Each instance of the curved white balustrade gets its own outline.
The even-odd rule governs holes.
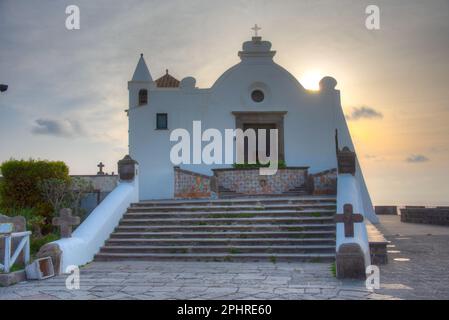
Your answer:
[[[80,266],[92,261],[94,256],[98,252],[115,228],[131,203],[138,202],[138,178],[137,175],[132,182],[120,182],[116,188],[96,207],[88,217],[73,233],[71,238],[65,238],[52,242],[57,244],[62,251],[61,268],[60,272],[64,273],[68,265],[75,265]]]

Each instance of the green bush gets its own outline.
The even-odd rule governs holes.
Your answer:
[[[45,218],[36,214],[36,210],[32,208],[15,208],[7,210],[6,214],[11,217],[18,216],[22,216],[25,218],[26,222],[26,230],[32,231],[33,235],[35,235],[40,236],[41,234],[42,227],[44,227],[45,223]]]
[[[63,208],[71,208],[74,214],[82,217],[84,210],[80,208],[83,195],[86,193],[92,192],[94,188],[91,181],[85,179],[80,177],[72,177],[68,180],[57,179],[55,178],[42,180],[38,184],[38,188],[45,200],[47,200],[52,206],[55,213],[59,212]]]
[[[55,233],[51,233],[39,238],[31,237],[30,250],[30,254],[33,256],[38,252],[41,247],[47,243],[55,241],[60,239],[59,235]]]
[[[39,215],[51,214],[52,209],[50,204],[44,198],[38,187],[40,181],[53,178],[69,180],[69,168],[64,162],[56,161],[32,160],[16,160],[12,159],[2,163],[0,169],[3,175],[3,179],[0,190],[0,197],[2,201],[2,207],[7,209],[20,208],[34,208]]]

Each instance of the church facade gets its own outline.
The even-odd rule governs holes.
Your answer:
[[[241,62],[230,68],[221,75],[210,88],[196,88],[196,80],[192,77],[186,77],[179,81],[167,73],[154,81],[142,54],[129,85],[129,155],[139,163],[140,171],[140,199],[172,199],[186,181],[199,184],[210,184],[208,177],[224,175],[220,170],[233,168],[231,164],[215,163],[181,164],[177,169],[170,159],[170,152],[176,142],[170,140],[170,134],[174,129],[183,128],[193,135],[193,121],[200,121],[202,131],[212,127],[224,133],[225,129],[272,128],[278,129],[278,159],[288,168],[293,169],[288,172],[289,178],[298,180],[306,168],[309,179],[301,177],[301,184],[287,183],[293,189],[306,186],[307,182],[333,178],[337,166],[335,136],[337,130],[340,145],[354,149],[341,106],[340,99],[340,92],[336,89],[337,81],[330,77],[324,77],[320,82],[320,91],[307,91],[294,76],[274,61],[275,52],[271,48],[271,43],[256,36],[243,44],[242,50],[238,52]],[[210,195],[210,192],[203,193],[195,186],[191,186],[196,192],[182,194]],[[248,180],[248,175],[240,175],[241,179]],[[234,185],[240,182],[231,177]],[[358,177],[364,186],[363,176]],[[188,172],[192,173],[190,181]],[[181,173],[187,174],[184,178]]]
[[[188,77],[178,80],[167,73],[154,81],[142,55],[129,84],[129,153],[118,164],[119,183],[76,230],[71,238],[64,238],[50,244],[62,252],[61,270],[70,265],[82,265],[94,259],[101,261],[134,260],[181,260],[188,259],[212,261],[254,261],[277,259],[288,261],[336,261],[337,277],[365,277],[366,266],[386,255],[386,242],[370,243],[367,234],[377,220],[341,106],[337,80],[325,76],[320,82],[320,91],[308,91],[286,70],[274,62],[275,51],[271,50],[271,43],[257,36],[246,42],[238,53],[241,62],[225,71],[210,88],[197,88],[195,78]],[[205,161],[203,151],[212,144],[206,133],[209,129],[225,139],[219,144],[225,150],[212,161]],[[257,132],[255,150],[250,148],[251,143],[242,143],[238,134],[226,139],[228,130],[235,132]],[[189,142],[182,152],[187,152],[187,161],[174,162],[173,151],[185,135]],[[255,161],[264,162],[263,154],[276,163],[276,171],[269,174],[249,157],[255,153]],[[164,246],[147,246],[144,253],[138,240],[144,237],[157,238]],[[188,241],[193,237],[203,240],[188,247],[177,245],[181,241]],[[301,242],[310,237],[322,244],[317,246]],[[288,246],[276,246],[280,237],[288,239]],[[244,159],[238,156],[243,144]],[[382,245],[382,251],[370,250]],[[269,130],[270,136],[258,135]],[[229,241],[233,241],[235,247],[229,248]],[[209,241],[218,245],[203,245]],[[125,242],[125,247],[113,244]],[[183,132],[174,138],[174,132]],[[247,239],[252,245],[245,245]]]

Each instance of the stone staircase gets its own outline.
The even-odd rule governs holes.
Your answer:
[[[98,261],[139,260],[243,261],[292,261],[331,262],[335,260],[335,197],[321,196],[245,198],[212,200],[183,200],[149,201],[132,204],[125,214],[117,227],[95,258]]]
[[[232,199],[240,197],[243,198],[243,197],[250,198],[255,197],[253,198],[260,197],[291,197],[304,196],[309,195],[309,191],[305,185],[299,186],[291,189],[280,194],[261,194],[247,195],[240,193],[238,193],[222,186],[218,187],[218,197],[221,199]]]

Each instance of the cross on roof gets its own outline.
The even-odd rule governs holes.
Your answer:
[[[72,210],[68,208],[64,208],[60,210],[60,216],[58,217],[53,218],[52,223],[55,226],[59,226],[60,228],[60,233],[62,238],[70,238],[72,233],[72,226],[77,225],[80,223],[80,217],[74,216],[72,216]]]
[[[258,27],[258,26],[256,23],[255,26],[252,28],[250,29],[254,30],[255,34],[255,37],[258,37],[258,31],[262,29],[263,28]]]
[[[338,223],[344,223],[345,237],[354,237],[354,223],[358,223],[363,222],[364,218],[363,215],[357,213],[353,213],[353,206],[350,204],[345,204],[344,207],[343,214],[337,214],[335,217],[335,222]]]
[[[97,172],[97,175],[104,175],[103,168],[106,166],[101,162],[96,166],[99,168],[99,172]]]

